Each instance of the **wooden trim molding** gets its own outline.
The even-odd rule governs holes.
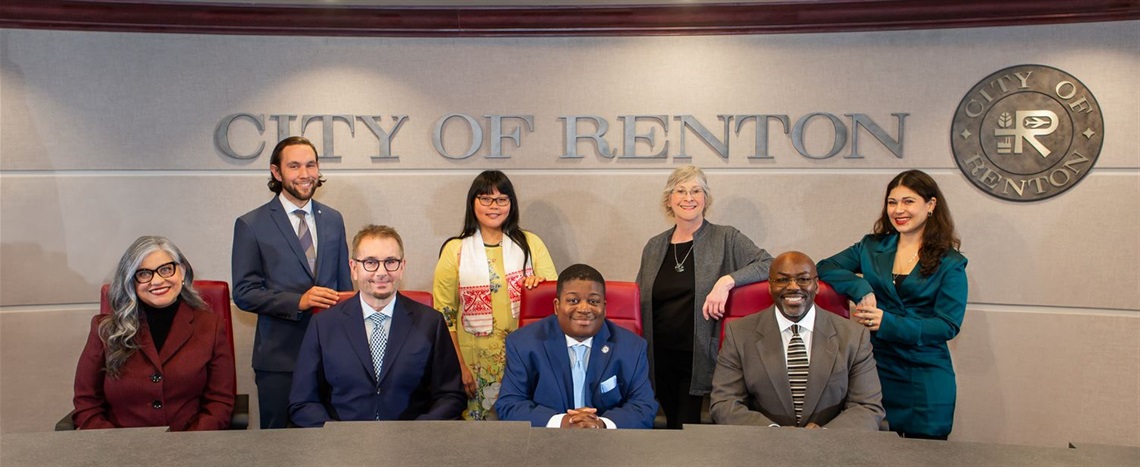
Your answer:
[[[1140,19],[1140,0],[1091,0],[1069,1],[1045,0],[842,0],[794,1],[737,4],[719,3],[686,4],[501,7],[429,7],[297,6],[254,4],[182,3],[135,1],[109,1],[3,0],[0,4],[0,28],[217,34],[417,37],[479,36],[670,35],[797,33],[1007,26],[1133,20]]]

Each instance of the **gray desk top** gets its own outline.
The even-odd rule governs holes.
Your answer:
[[[901,439],[891,433],[698,425],[678,431],[658,430],[575,431],[532,428],[522,422],[334,422],[321,429],[262,430],[183,433],[166,433],[160,428],[5,434],[0,440],[0,463],[3,467],[29,465],[396,465],[499,465],[676,465],[1020,465],[1140,465],[1140,448],[1078,443],[1075,449]]]

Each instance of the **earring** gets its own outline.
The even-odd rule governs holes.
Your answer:
[[[933,211],[929,211],[928,214],[928,218],[933,216]]]

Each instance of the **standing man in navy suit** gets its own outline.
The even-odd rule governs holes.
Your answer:
[[[369,225],[357,233],[353,241],[351,274],[360,291],[357,295],[315,316],[306,332],[299,355],[290,396],[292,422],[301,427],[318,427],[331,420],[452,420],[458,418],[467,405],[458,358],[442,314],[397,292],[406,265],[401,237],[392,227]]]
[[[555,314],[511,333],[506,340],[506,368],[495,409],[502,420],[530,421],[533,427],[567,428],[651,428],[658,409],[648,377],[647,345],[645,340],[605,319],[605,281],[597,270],[583,263],[567,267],[559,276],[554,304]]]
[[[345,229],[340,212],[311,199],[322,183],[316,150],[310,141],[302,137],[290,137],[279,142],[272,152],[268,188],[278,195],[267,203],[238,218],[235,223],[232,256],[233,299],[238,308],[259,314],[252,360],[258,392],[261,429],[282,428],[288,426],[288,397],[298,350],[311,316],[311,310],[331,307],[336,303],[338,290],[351,290]]]

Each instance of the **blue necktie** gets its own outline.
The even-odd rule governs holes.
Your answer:
[[[588,348],[583,344],[577,344],[571,347],[575,353],[576,359],[572,368],[574,399],[575,408],[585,407],[587,403],[587,399],[584,390],[586,375],[586,371],[584,361]]]
[[[369,337],[370,348],[372,356],[375,377],[378,382],[381,370],[387,342],[387,334],[383,328],[383,324],[388,317],[382,313],[376,312],[367,317],[374,325]]]

